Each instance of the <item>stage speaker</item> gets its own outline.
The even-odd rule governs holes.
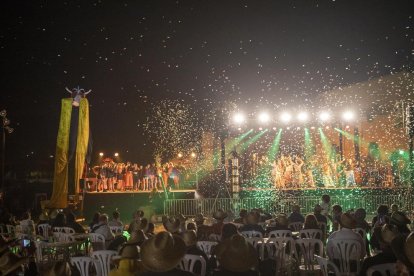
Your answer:
[[[408,106],[407,104],[405,117],[406,119],[406,133],[411,136],[414,136],[414,106],[413,104],[409,104]]]

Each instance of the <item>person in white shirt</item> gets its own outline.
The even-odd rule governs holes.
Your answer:
[[[31,238],[33,238],[35,235],[35,226],[34,222],[31,218],[31,216],[30,212],[25,212],[22,217],[22,220],[20,221],[21,231],[22,233],[27,235]]]
[[[108,217],[106,214],[102,214],[99,218],[99,223],[94,225],[92,229],[91,230],[92,233],[97,233],[103,235],[105,239],[105,242],[106,246],[114,239],[114,235],[111,230],[108,224]]]
[[[120,219],[120,215],[119,211],[115,210],[113,213],[112,219],[108,222],[108,225],[111,226],[123,227],[123,224],[121,220]]]
[[[356,221],[352,214],[347,213],[343,213],[340,218],[340,223],[341,227],[340,230],[333,232],[328,238],[326,249],[329,259],[338,265],[339,265],[339,258],[337,250],[333,244],[333,241],[354,241],[360,244],[360,252],[356,252],[357,256],[351,256],[353,260],[358,259],[363,259],[366,254],[366,250],[365,245],[363,239],[360,234],[354,232],[352,229],[354,229],[356,225]],[[354,264],[351,263],[351,270],[356,270],[356,263]]]

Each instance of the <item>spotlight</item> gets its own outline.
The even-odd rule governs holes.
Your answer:
[[[404,150],[399,150],[399,154],[402,155],[404,154]]]
[[[277,128],[275,127],[273,127],[273,130],[277,130]]]
[[[6,110],[2,110],[1,112],[0,110],[0,116],[2,117],[6,117],[7,115],[7,111]]]
[[[104,155],[103,151],[102,153],[101,151],[99,154],[100,157],[103,157]]]
[[[321,112],[319,115],[319,119],[323,122],[325,122],[329,121],[331,117],[330,113],[326,112]]]
[[[262,123],[266,123],[270,121],[270,117],[268,113],[263,113],[265,112],[261,113],[260,113],[258,117],[259,122]]]
[[[289,113],[285,112],[281,114],[280,119],[283,123],[287,123],[291,121],[290,120],[292,119],[292,117]]]
[[[300,112],[297,117],[300,122],[304,122],[308,120],[309,116],[308,117],[308,113],[304,112]]]
[[[264,129],[261,127],[259,127],[259,131],[262,131]]]
[[[345,111],[342,115],[343,120],[347,121],[351,121],[355,118],[355,114],[351,111]]]
[[[325,129],[329,129],[331,127],[327,126],[326,125]]]
[[[346,129],[350,129],[350,126],[348,125],[346,125]]]
[[[182,158],[183,156],[183,154],[182,153],[178,153],[177,157],[178,155],[178,158]]]
[[[119,157],[119,153],[117,152],[115,153],[114,154],[115,157]]]
[[[241,131],[241,128],[239,126],[238,131]]]
[[[245,120],[245,116],[241,113],[236,113],[233,117],[233,121],[237,124],[242,124]]]
[[[191,155],[192,158],[195,158],[196,157],[196,153],[192,152]]]

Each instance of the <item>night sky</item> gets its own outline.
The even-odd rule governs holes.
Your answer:
[[[142,162],[152,158],[152,148],[146,139],[143,125],[149,110],[161,99],[177,99],[196,107],[201,117],[221,101],[233,101],[241,106],[288,105],[310,104],[319,93],[341,86],[404,70],[413,72],[414,48],[414,4],[410,1],[373,1],[361,0],[311,1],[222,1],[3,1],[1,10],[0,41],[0,61],[1,78],[0,109],[6,108],[15,131],[7,137],[8,164],[17,165],[27,162],[48,163],[54,153],[60,113],[60,98],[69,96],[64,87],[80,87],[94,90],[89,97],[95,156],[100,151],[111,153],[117,151],[127,159]]]

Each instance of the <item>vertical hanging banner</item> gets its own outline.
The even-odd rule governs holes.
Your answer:
[[[54,209],[57,208],[66,208],[68,205],[68,191],[75,194],[79,193],[79,182],[82,175],[89,143],[89,105],[88,101],[85,97],[90,91],[86,92],[82,89],[77,88],[72,91],[66,90],[72,94],[72,98],[66,98],[62,99],[60,121],[57,140],[55,159],[55,166],[52,195],[50,201],[46,204],[48,208]],[[72,116],[73,114],[77,115],[78,112],[78,116]]]

